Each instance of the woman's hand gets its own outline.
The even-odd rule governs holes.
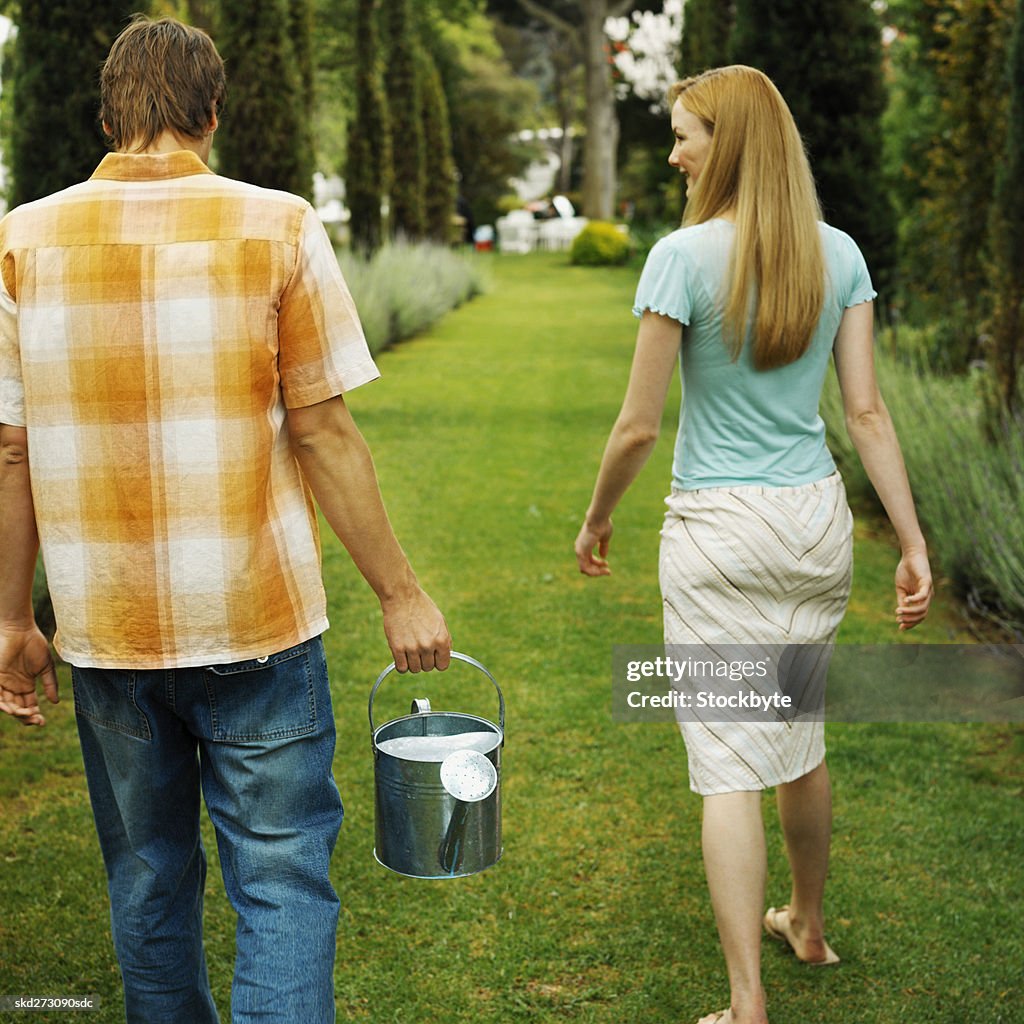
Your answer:
[[[926,551],[915,549],[904,553],[896,570],[895,581],[897,600],[896,616],[900,631],[908,630],[919,624],[926,617],[933,593],[933,584]]]
[[[575,542],[575,551],[580,571],[583,575],[594,576],[610,575],[611,571],[606,558],[613,529],[612,521],[609,517],[604,523],[595,525],[585,521]],[[593,554],[596,546],[599,555]]]

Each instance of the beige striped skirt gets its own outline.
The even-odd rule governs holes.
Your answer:
[[[659,574],[663,599],[665,644],[830,645],[847,606],[852,576],[852,519],[841,477],[837,474],[810,484],[792,487],[740,486],[671,491],[661,539]],[[695,721],[689,713],[678,722],[686,745],[691,789],[701,795],[759,790],[797,779],[818,766],[825,757],[823,721],[731,721]]]

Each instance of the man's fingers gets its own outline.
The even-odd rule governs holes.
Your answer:
[[[52,659],[44,670],[41,677],[45,694],[48,701],[54,704],[59,703],[59,685],[55,666]]]

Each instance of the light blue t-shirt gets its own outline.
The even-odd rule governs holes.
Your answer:
[[[825,426],[818,413],[820,395],[834,341],[844,309],[875,297],[864,258],[850,236],[824,223],[820,225],[827,279],[823,311],[809,348],[798,360],[783,367],[760,371],[753,366],[749,337],[735,363],[722,336],[724,288],[736,225],[723,219],[716,219],[677,230],[658,241],[649,254],[638,285],[633,312],[638,318],[646,309],[672,317],[684,325],[680,357],[683,392],[673,467],[673,486],[684,491],[707,487],[744,485],[795,486],[820,480],[836,470],[825,442]]]

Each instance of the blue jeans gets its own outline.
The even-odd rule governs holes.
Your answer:
[[[210,993],[202,936],[202,909],[206,859],[199,831],[200,790],[214,824],[226,893],[238,915],[231,1019],[238,1024],[317,1024],[334,1021],[333,971],[339,903],[328,877],[328,866],[344,813],[332,773],[335,731],[322,641],[317,638],[264,659],[200,668],[139,671],[73,668],[74,699],[88,786],[108,878],[114,945],[122,971],[128,1024],[214,1024],[219,1019]]]

